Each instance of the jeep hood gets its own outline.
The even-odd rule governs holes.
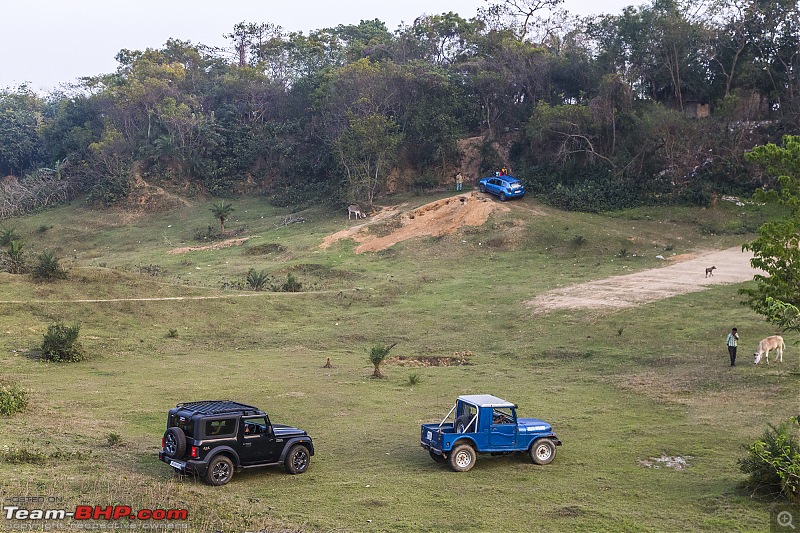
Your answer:
[[[305,435],[306,432],[298,428],[286,425],[273,423],[272,425],[275,436],[283,438],[288,437],[294,436]]]
[[[518,425],[520,433],[526,432],[531,433],[552,433],[552,426],[548,423],[540,419],[532,418],[518,418]]]

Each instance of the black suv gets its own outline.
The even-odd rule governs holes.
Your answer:
[[[169,411],[166,431],[162,439],[162,449],[159,453],[159,458],[180,473],[188,473],[203,476],[210,485],[224,485],[232,479],[234,468],[247,468],[282,464],[289,473],[298,474],[306,471],[314,452],[312,440],[305,431],[289,426],[270,423],[269,417],[257,407],[227,400],[180,403]]]

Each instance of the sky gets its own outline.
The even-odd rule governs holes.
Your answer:
[[[410,24],[421,14],[437,14],[453,11],[465,18],[475,17],[479,7],[487,7],[487,0],[279,0],[134,0],[0,0],[0,89],[15,88],[24,83],[38,92],[52,91],[81,77],[112,73],[119,66],[114,58],[121,49],[138,50],[161,48],[171,38],[211,46],[229,46],[224,36],[239,22],[276,24],[288,31],[308,31],[346,24],[357,24],[362,20],[381,19],[392,32],[402,23]],[[562,7],[574,14],[620,13],[625,6],[642,4],[642,0],[565,0]]]

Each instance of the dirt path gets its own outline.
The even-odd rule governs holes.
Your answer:
[[[712,285],[741,283],[752,279],[753,275],[762,272],[754,269],[750,266],[751,253],[743,253],[739,247],[719,251],[689,256],[677,256],[669,260],[675,264],[641,272],[604,279],[552,290],[525,303],[536,315],[562,309],[596,309],[609,311],[632,307],[686,293],[701,291]],[[705,267],[716,266],[713,277],[705,278]]]

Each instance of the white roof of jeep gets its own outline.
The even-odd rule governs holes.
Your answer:
[[[486,394],[481,394],[479,395],[462,395],[458,397],[462,401],[481,407],[489,407],[493,408],[500,407],[514,407],[513,403],[507,401],[492,395]]]

